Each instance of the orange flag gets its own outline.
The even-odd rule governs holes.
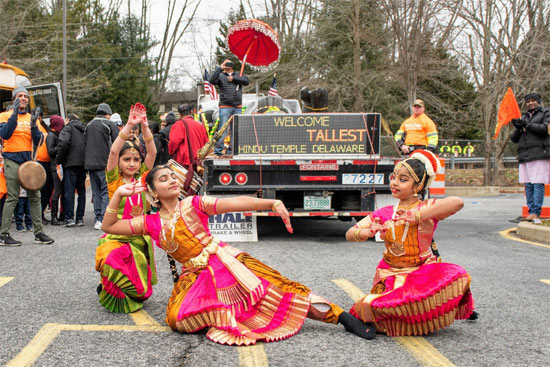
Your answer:
[[[521,113],[517,101],[511,88],[509,87],[502,100],[500,106],[498,113],[498,120],[494,135],[492,138],[493,140],[497,138],[501,129],[503,125],[508,125],[511,120],[515,118],[521,118]]]

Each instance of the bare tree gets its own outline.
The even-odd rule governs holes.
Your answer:
[[[431,64],[433,56],[427,50],[429,45],[435,49],[444,47],[451,41],[456,29],[455,25],[459,1],[453,0],[419,0],[415,1],[401,0],[382,0],[380,3],[384,10],[389,23],[389,27],[393,37],[393,45],[392,56],[397,69],[397,74],[406,90],[409,109],[417,97],[418,85],[420,76],[425,78],[430,77],[430,73],[437,73],[437,65]],[[431,101],[433,106],[438,101]]]
[[[158,97],[165,91],[168,78],[170,73],[174,52],[178,46],[183,36],[189,28],[199,6],[201,2],[200,0],[183,0],[183,2],[178,2],[178,0],[168,0],[167,13],[164,34],[160,44],[154,77],[156,82],[156,88],[155,95]]]
[[[505,128],[497,140],[491,140],[496,124],[499,103],[508,87],[512,87],[516,94],[520,96],[527,91],[535,90],[550,82],[550,74],[539,69],[540,65],[548,60],[550,54],[548,28],[548,5],[541,0],[464,0],[460,13],[460,21],[464,26],[463,36],[455,45],[456,52],[468,68],[479,95],[479,112],[484,134],[485,150],[484,184],[498,185],[498,171],[502,155],[508,139]],[[496,159],[497,163],[491,168],[491,159]]]

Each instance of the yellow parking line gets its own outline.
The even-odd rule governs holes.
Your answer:
[[[550,285],[550,279],[541,279],[540,281],[546,284]]]
[[[547,245],[535,242],[522,239],[510,235],[510,231],[511,232],[518,229],[515,227],[499,232],[499,234],[503,237],[512,240],[525,243],[532,245],[548,248],[550,248],[550,245]]]
[[[168,327],[149,325],[76,325],[49,323],[44,325],[41,329],[23,350],[6,365],[8,367],[24,367],[32,365],[48,347],[61,331],[89,331],[93,332],[110,331],[157,332],[156,333],[173,331]]]
[[[403,346],[418,362],[424,366],[437,367],[454,367],[455,365],[445,357],[424,338],[407,336],[408,337],[394,337],[393,339]]]
[[[130,315],[132,318],[136,325],[145,326],[156,326],[160,327],[161,325],[145,311],[142,308],[141,310],[131,313]]]
[[[422,365],[432,367],[444,367],[442,366],[450,367],[455,366],[452,362],[442,355],[441,353],[422,337],[394,337],[391,338],[400,344]],[[336,279],[332,281],[345,291],[355,302],[366,295],[362,290],[346,279]]]
[[[0,287],[1,287],[9,282],[15,278],[11,277],[0,277]]]
[[[35,361],[46,349],[51,342],[61,331],[58,324],[45,324],[26,347],[14,358],[5,366],[8,367],[22,367],[31,366]]]
[[[245,367],[268,367],[268,362],[267,357],[264,348],[263,343],[259,343],[251,346],[238,347],[239,357],[240,366]]]
[[[332,280],[332,281],[345,291],[350,297],[355,302],[362,298],[366,295],[361,289],[353,284],[353,283],[346,279],[334,279],[336,280]]]

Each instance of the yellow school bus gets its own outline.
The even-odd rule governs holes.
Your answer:
[[[44,118],[47,124],[51,115],[59,115],[65,118],[65,109],[63,104],[63,100],[60,83],[53,83],[33,86],[31,82],[29,76],[22,70],[14,66],[8,64],[5,61],[0,63],[0,112],[4,111],[12,104],[12,93],[13,89],[22,86],[28,89],[30,96],[30,105],[32,109],[38,106],[42,108],[44,112]]]

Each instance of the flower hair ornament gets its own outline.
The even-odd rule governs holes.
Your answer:
[[[429,151],[425,150],[415,150],[408,159],[416,159],[422,162],[425,167],[428,178],[427,182],[425,186],[426,190],[430,187],[434,180],[437,173],[441,167],[439,159],[435,154]]]

